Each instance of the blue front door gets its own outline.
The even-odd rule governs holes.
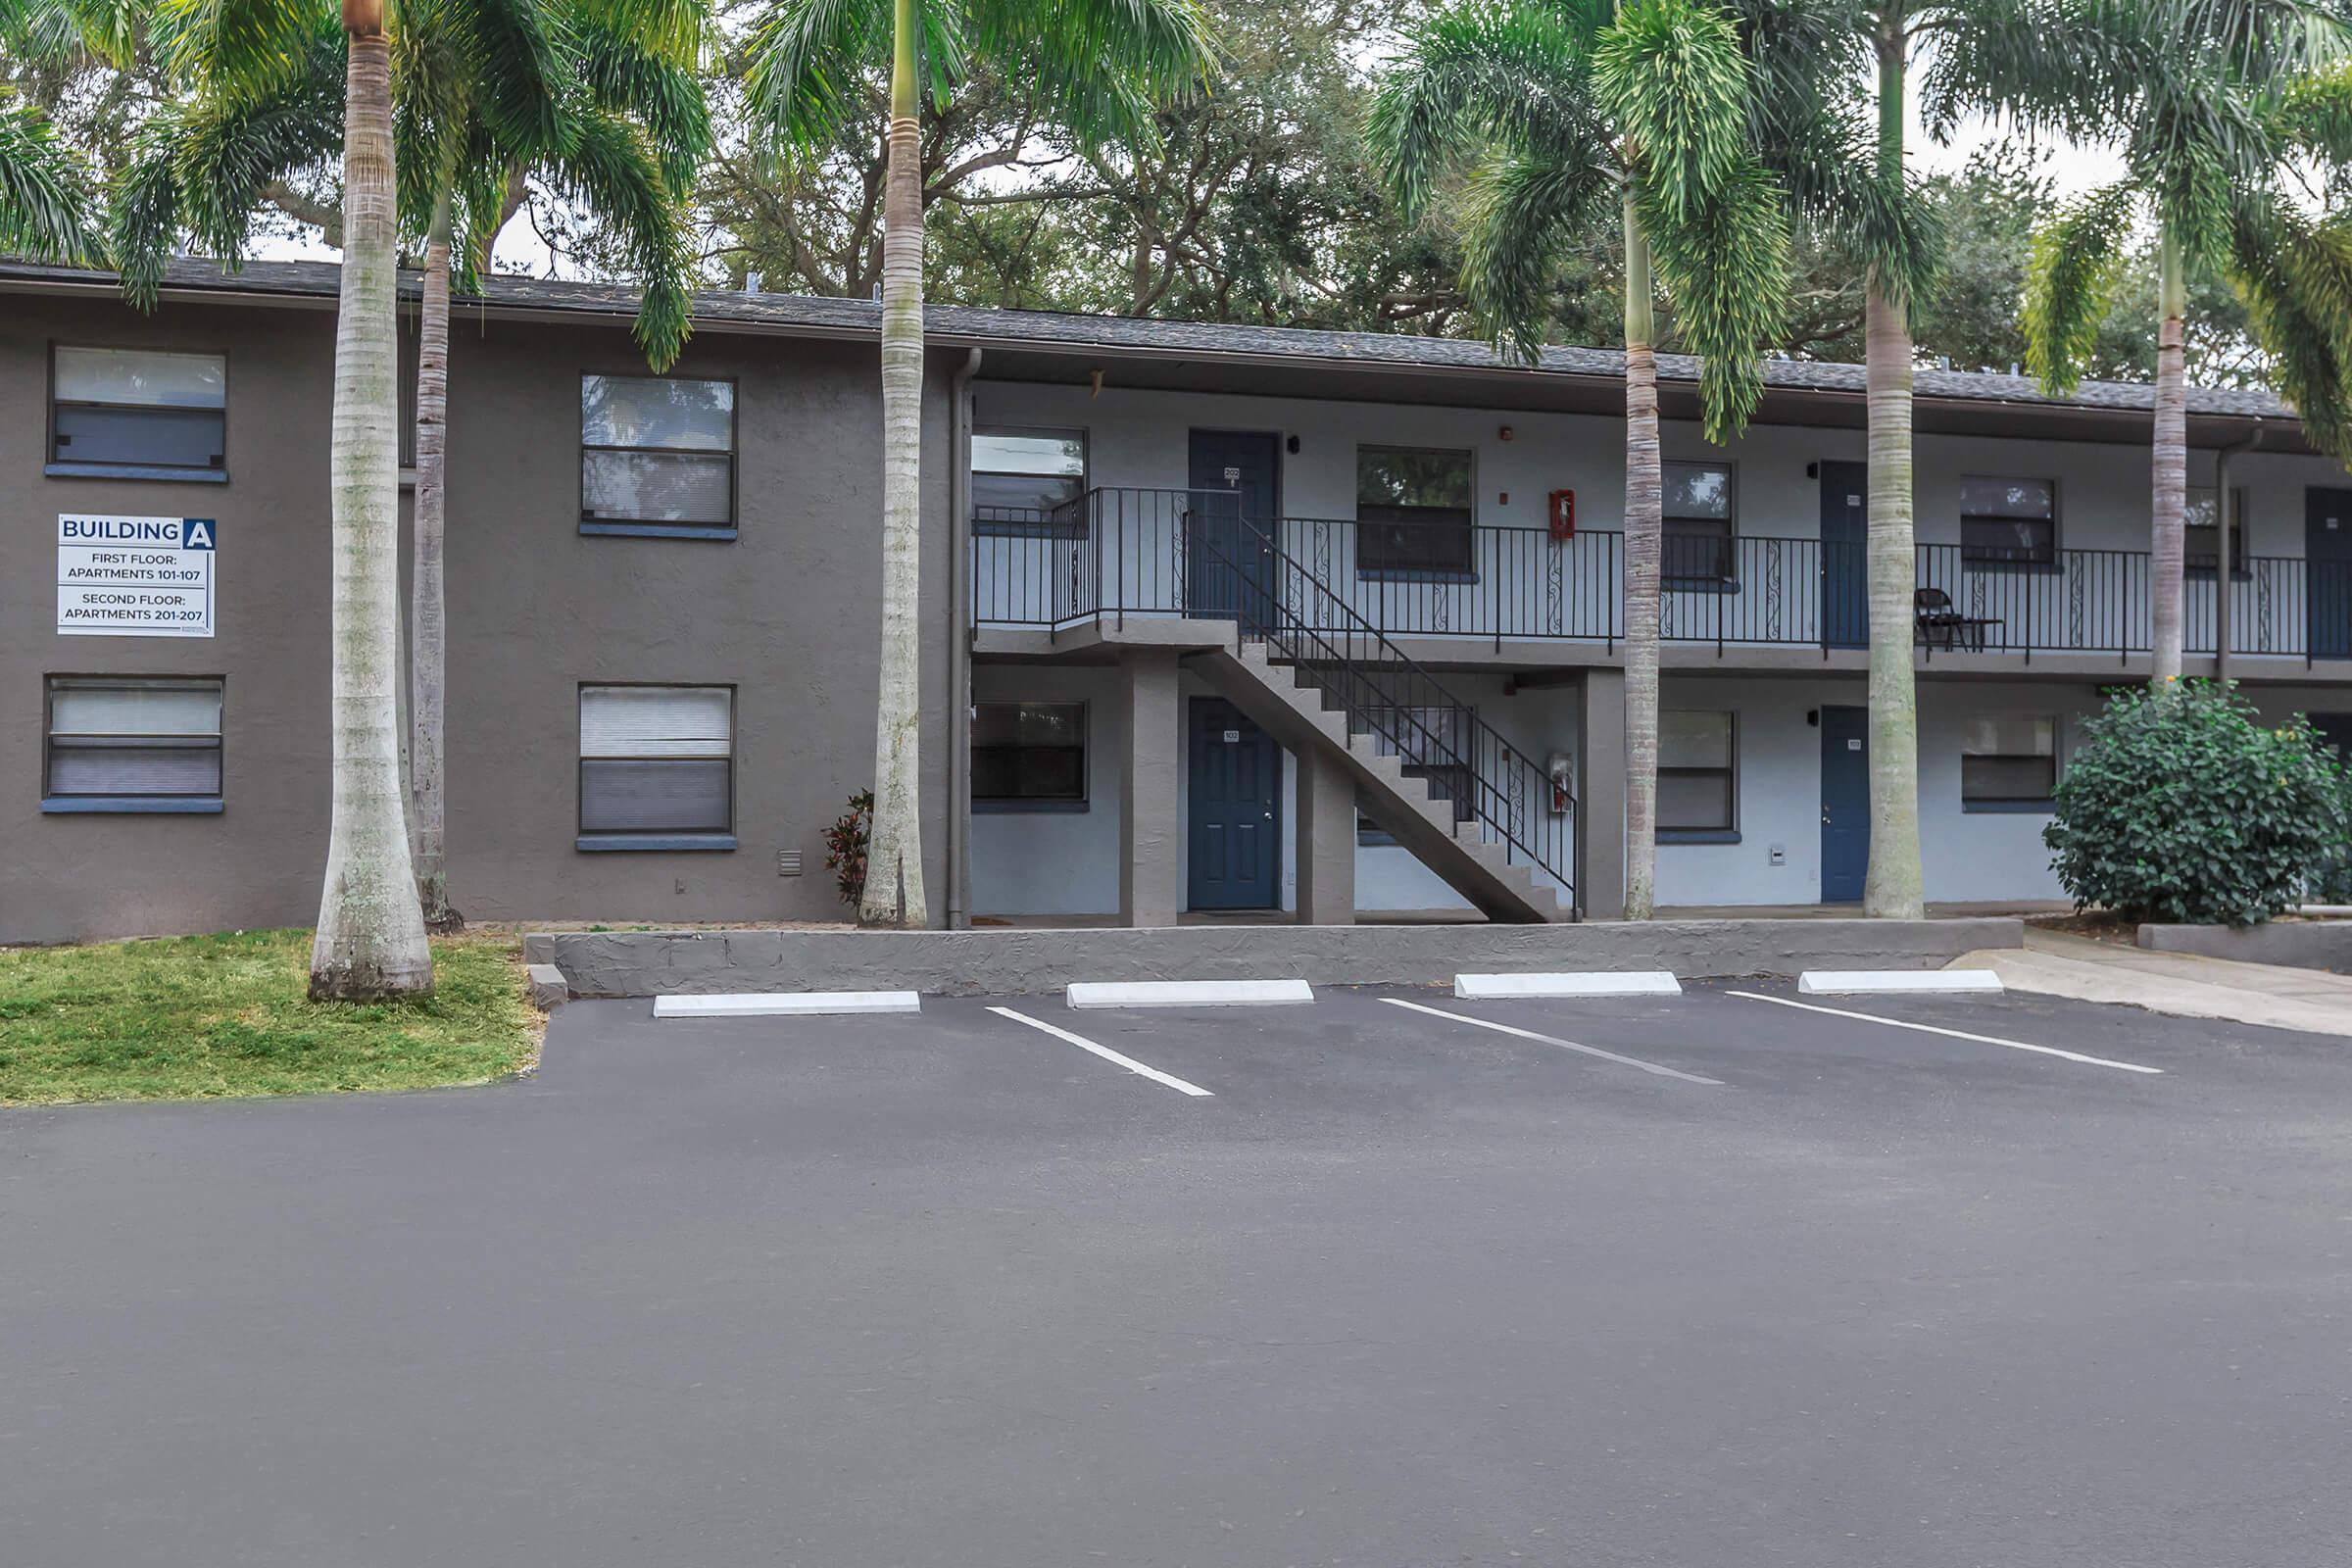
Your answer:
[[[1825,645],[1837,648],[1860,648],[1868,645],[1866,465],[1842,462],[1824,462],[1819,465],[1821,492],[1822,625]]]
[[[1856,707],[1825,707],[1820,710],[1822,757],[1821,777],[1821,898],[1824,903],[1857,902],[1863,898],[1870,847],[1869,784],[1867,742],[1868,710]]]
[[[1223,698],[1193,698],[1189,708],[1189,907],[1205,910],[1257,909],[1276,907],[1279,858],[1278,788],[1281,774],[1281,751],[1274,741]]]
[[[2352,659],[2352,490],[2315,487],[2307,490],[2306,571],[2307,630],[2309,658]]]
[[[1274,538],[1279,479],[1277,436],[1270,432],[1197,430],[1189,431],[1189,509],[1187,550],[1187,613],[1199,616],[1239,619],[1247,631],[1262,627],[1272,605],[1273,564],[1266,545]]]

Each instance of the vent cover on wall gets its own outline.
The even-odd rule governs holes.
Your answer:
[[[803,874],[803,853],[798,850],[778,850],[777,855],[777,870],[779,876],[799,876]]]

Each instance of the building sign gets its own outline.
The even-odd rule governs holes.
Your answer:
[[[60,634],[211,638],[215,634],[215,548],[218,526],[216,519],[63,514],[59,515],[57,630]]]

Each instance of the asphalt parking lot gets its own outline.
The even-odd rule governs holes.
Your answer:
[[[1055,1000],[928,1000],[920,1016],[653,1021],[647,1003],[574,1004],[556,1014],[538,1074],[481,1090],[263,1102],[0,1111],[0,1560],[15,1568],[66,1565],[1230,1564],[1895,1565],[2331,1565],[2345,1561],[2352,1510],[2352,1060],[2343,1042],[2037,999],[1797,999],[1787,984],[1733,983],[1661,1000],[1469,1003],[1433,991],[1326,991],[1311,1007],[1072,1012]]]

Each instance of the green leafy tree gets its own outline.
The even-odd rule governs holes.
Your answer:
[[[684,204],[710,134],[696,69],[707,22],[695,0],[570,0],[548,6],[518,0],[406,0],[391,47],[401,229],[424,262],[418,339],[412,584],[408,805],[417,895],[427,927],[445,931],[463,924],[448,901],[443,801],[446,653],[444,575],[449,316],[452,287],[475,288],[497,236],[534,179],[608,222],[625,239],[621,260],[644,283],[635,333],[657,370],[673,362],[687,334],[692,282]],[[306,67],[254,92],[215,83],[163,111],[142,130],[111,214],[127,294],[149,309],[180,228],[233,267],[247,252],[258,208],[290,205],[284,194],[301,175],[330,163],[342,130],[343,54],[338,31],[323,14],[315,18]],[[342,205],[328,200],[312,210],[341,239]]]
[[[2352,161],[2352,70],[2315,71],[2352,46],[2340,22],[2292,0],[2069,0],[2109,35],[2104,76],[2084,93],[2096,116],[2076,105],[2046,118],[2075,134],[2100,133],[2122,146],[2126,175],[2073,204],[2034,235],[2023,322],[2028,365],[2054,392],[2071,390],[2095,355],[2102,325],[2125,284],[2133,231],[2144,221],[2156,230],[2156,391],[2151,488],[2151,677],[2159,688],[2180,678],[2183,645],[2183,523],[2187,483],[2186,351],[2191,283],[2223,278],[2237,297],[2282,393],[2298,407],[2306,430],[2325,450],[2352,459],[2352,220],[2305,211],[2295,186],[2308,160]]]
[[[2313,880],[2337,873],[2352,822],[2346,815],[2345,775],[2333,753],[2300,717],[2276,729],[2263,727],[2255,710],[2230,687],[2190,680],[2168,690],[2142,689],[2115,696],[2102,715],[2086,722],[2056,789],[2054,818],[2043,832],[2060,881],[2079,907],[2104,907],[2132,919],[2247,925],[2270,918],[2300,902]]]
[[[1193,0],[773,0],[757,23],[746,83],[760,142],[782,155],[818,159],[878,119],[876,77],[887,78],[881,289],[883,488],[880,660],[873,814],[859,918],[870,925],[928,925],[921,860],[919,802],[919,595],[923,232],[921,98],[945,112],[980,61],[1022,72],[1024,102],[1086,148],[1117,141],[1150,142],[1153,101],[1183,91],[1200,76],[1212,50]]]
[[[1660,286],[1676,302],[1684,344],[1702,357],[1701,399],[1707,435],[1723,441],[1740,429],[1761,392],[1760,349],[1778,327],[1788,260],[1782,192],[1748,148],[1752,107],[1749,64],[1731,17],[1692,0],[1639,0],[1616,14],[1576,0],[1517,0],[1507,5],[1463,4],[1417,27],[1373,106],[1369,133],[1394,189],[1410,216],[1426,209],[1441,179],[1468,168],[1463,213],[1463,288],[1499,345],[1530,358],[1544,343],[1562,262],[1614,212],[1623,238],[1622,328],[1626,359],[1627,451],[1624,550],[1627,709],[1627,917],[1648,918],[1653,905],[1662,474],[1658,441],[1654,296]]]

